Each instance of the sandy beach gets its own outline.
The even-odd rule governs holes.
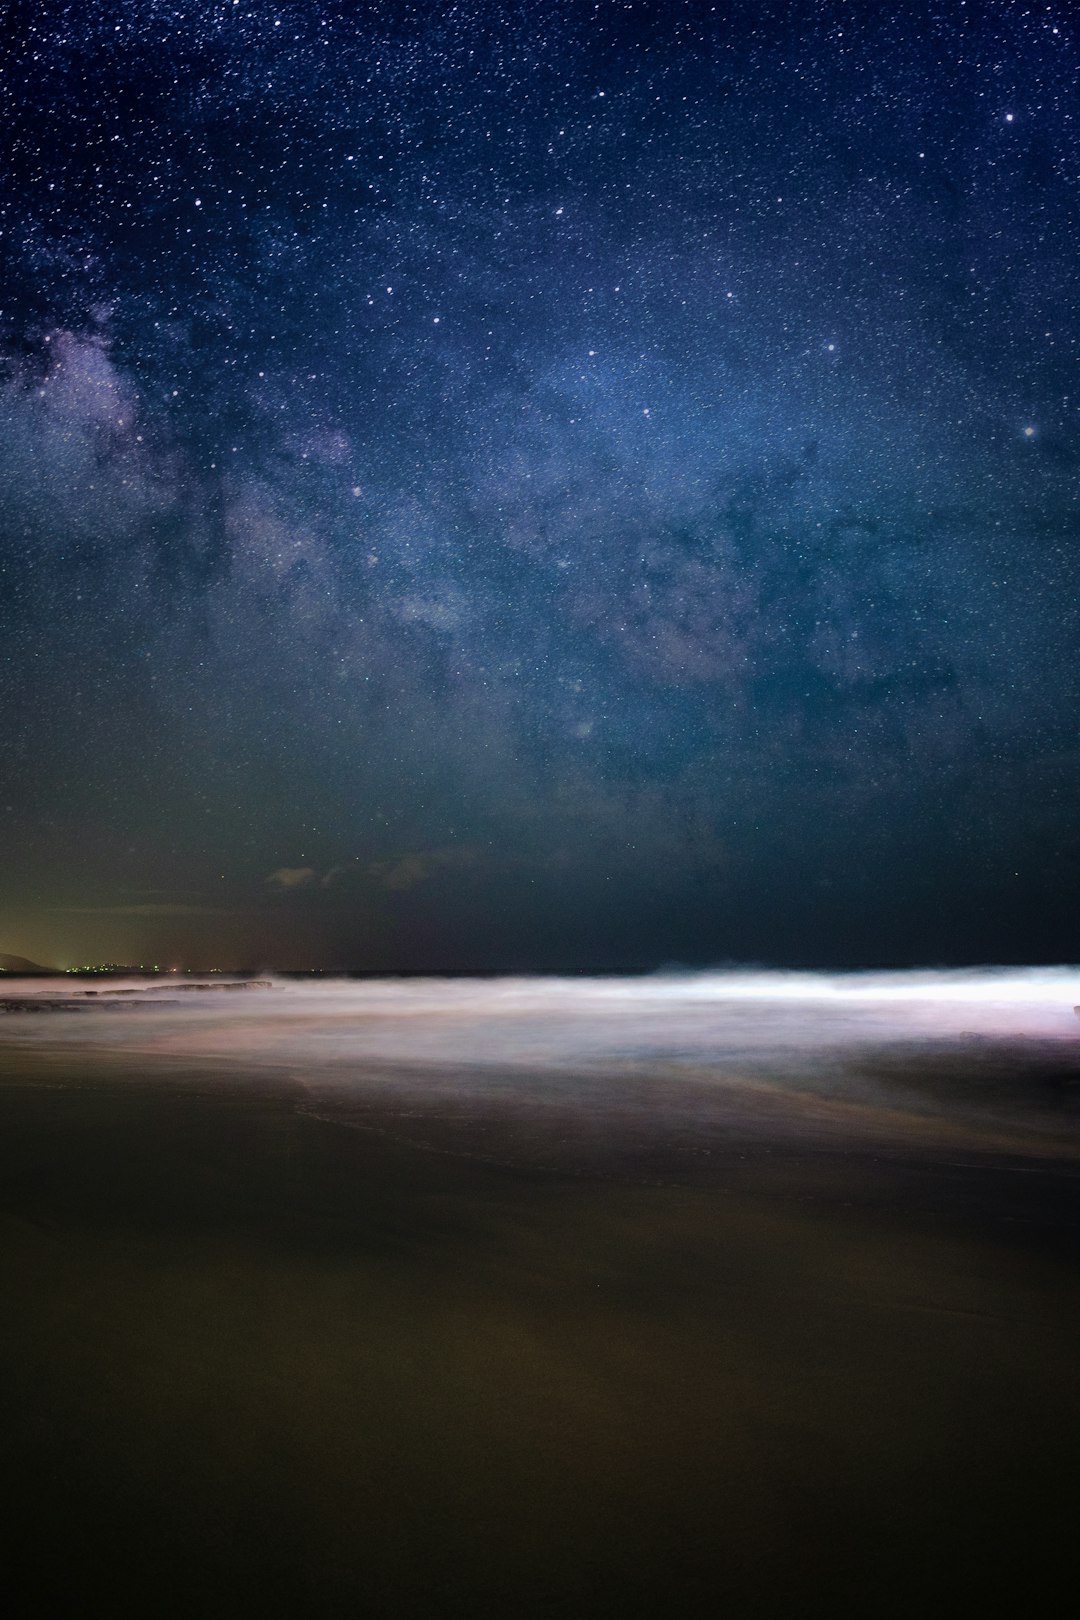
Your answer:
[[[402,1009],[298,999],[210,1010],[205,999],[140,1013],[8,1014],[0,1025],[0,1217],[2,1470],[9,1567],[27,1614],[290,1615],[901,1614],[1045,1609],[1072,1565],[1080,1407],[1075,1044],[1024,1028],[974,1045],[951,1036],[820,1042],[814,1065],[782,1063],[775,1038],[731,1063],[701,1035],[657,1057],[639,1021],[617,1051],[596,1003],[564,1012],[557,1050],[539,1048],[547,1011],[505,1015],[497,1045],[489,992],[473,1008],[414,999],[404,1046]]]

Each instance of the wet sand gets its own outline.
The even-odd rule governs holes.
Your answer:
[[[890,1097],[978,1087],[982,1136],[839,1122],[824,1097],[786,1115],[776,1095],[738,1113],[705,1106],[716,1077],[683,1073],[680,1107],[658,1106],[665,1077],[647,1066],[524,1074],[473,1095],[456,1069],[372,1067],[346,1087],[339,1073],[296,1073],[295,1055],[245,1062],[159,1040],[155,1052],[67,1035],[26,1041],[16,1020],[0,1034],[0,1398],[7,1583],[22,1593],[18,1614],[342,1616],[842,1615],[1048,1611],[1073,1573],[1080,1429],[1080,1204],[1071,1066],[1044,1062],[1039,1104],[1020,1135],[1003,1099],[1020,1058],[1007,1044],[988,1069],[921,1067],[903,1053],[878,1060]]]

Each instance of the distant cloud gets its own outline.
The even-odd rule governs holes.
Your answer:
[[[269,874],[265,881],[267,885],[280,891],[285,891],[310,886],[315,880],[317,875],[314,868],[305,867],[280,867]]]
[[[406,891],[424,881],[429,874],[430,866],[423,855],[407,855],[394,860],[373,863],[369,868],[370,874],[387,890]]]
[[[451,846],[436,849],[411,852],[389,860],[372,863],[368,869],[369,875],[387,890],[405,893],[426,881],[438,870],[461,869],[475,865],[479,857],[475,850],[467,846],[459,848]]]
[[[349,873],[357,869],[355,861],[332,865],[321,877],[317,869],[309,866],[295,867],[280,867],[269,874],[265,880],[265,884],[278,892],[289,891],[317,886],[322,889],[329,889],[340,883]]]
[[[66,914],[126,916],[157,918],[219,915],[231,914],[220,908],[194,904],[163,902],[124,904],[105,906],[66,906],[49,909]]]
[[[330,888],[349,872],[351,868],[349,864],[333,865],[320,880],[320,887],[324,889]]]

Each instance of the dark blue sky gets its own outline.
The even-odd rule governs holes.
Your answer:
[[[0,287],[0,762],[0,948],[58,962],[104,959],[381,967],[625,968],[731,959],[827,964],[1076,958],[1080,889],[1078,38],[1066,7],[1004,4],[434,4],[89,4],[14,6],[7,47]]]

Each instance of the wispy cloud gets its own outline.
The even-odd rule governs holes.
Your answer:
[[[129,916],[155,918],[220,915],[232,914],[222,908],[177,902],[150,902],[144,903],[95,906],[64,906],[49,908],[54,912],[70,915]]]
[[[280,891],[287,891],[310,886],[315,881],[317,874],[313,867],[304,866],[302,867],[280,867],[271,872],[265,880],[267,885]]]
[[[439,870],[462,869],[476,865],[479,858],[477,851],[467,846],[459,848],[450,846],[436,849],[409,852],[392,859],[372,863],[368,869],[369,875],[386,890],[404,892],[412,889],[430,879]]]
[[[320,880],[320,888],[328,889],[341,881],[350,871],[355,863],[347,863],[333,866],[326,872]]]

